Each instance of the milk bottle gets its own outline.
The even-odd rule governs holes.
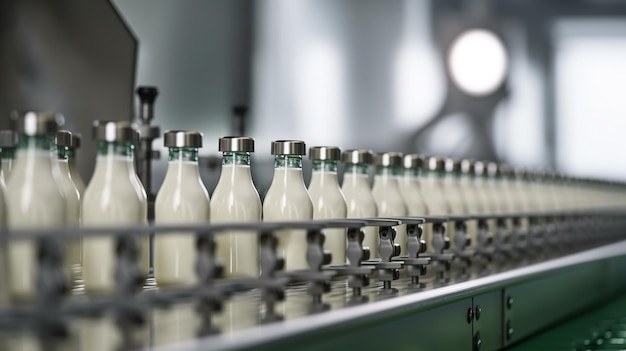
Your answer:
[[[288,221],[311,220],[313,216],[313,206],[308,192],[304,184],[302,172],[302,155],[306,155],[306,146],[304,142],[299,140],[277,140],[271,142],[271,152],[275,157],[275,166],[273,180],[263,202],[263,221]],[[277,252],[285,257],[285,270],[308,269],[308,264],[306,258],[307,243],[305,230],[283,230],[278,232],[278,243]]]
[[[13,115],[17,131],[20,135],[20,140],[12,170],[7,181],[7,186],[5,199],[7,204],[7,225],[7,229],[46,229],[63,227],[66,222],[66,204],[64,196],[53,175],[52,158],[51,150],[53,146],[54,134],[63,122],[63,117],[58,114],[47,112],[26,112]],[[36,246],[33,241],[12,242],[8,248],[8,260],[11,295],[15,300],[31,299],[35,291],[36,259]]]
[[[368,170],[373,161],[373,153],[369,150],[359,149],[361,150],[347,150],[342,153],[342,161],[345,166],[342,187],[342,191],[346,201],[348,218],[372,218],[377,217],[377,210],[376,203],[372,195],[369,179],[369,175]],[[379,240],[377,227],[363,227],[364,237],[363,246],[370,248],[370,258],[379,258],[378,250]]]
[[[66,151],[68,163],[68,166],[71,178],[79,193],[82,197],[84,193],[85,189],[85,185],[83,180],[78,170],[76,163],[76,153],[81,144],[81,140],[82,138],[80,134],[74,133],[72,135],[73,145],[68,147],[67,147]]]
[[[14,161],[16,148],[18,144],[19,139],[18,135],[15,131],[9,130],[0,130],[0,158],[1,162],[0,177],[4,177],[3,178],[6,183]]]
[[[403,165],[402,154],[397,152],[377,153],[374,158],[374,164],[376,167],[376,172],[372,193],[378,209],[378,217],[406,216],[407,212],[406,207],[398,186],[398,178]],[[399,244],[401,248],[401,255],[406,255],[406,243],[407,239],[406,230],[406,224],[394,227],[396,234],[395,243]]]
[[[482,196],[475,185],[475,160],[465,159],[461,161],[460,168],[460,173],[458,176],[458,180],[459,188],[463,196],[465,203],[466,213],[472,215],[484,213],[484,204],[482,200]],[[470,246],[475,247],[477,242],[478,226],[477,221],[469,221],[466,223],[468,232],[470,236],[471,242]]]
[[[311,181],[308,189],[313,205],[313,219],[333,219],[346,218],[347,214],[347,208],[345,199],[341,190],[338,184],[337,173],[337,163],[341,156],[341,150],[337,147],[312,147],[309,151],[309,156],[313,164]],[[332,264],[341,264],[346,263],[346,229],[324,229],[325,239],[324,247],[330,251],[332,255]]]
[[[427,158],[426,162],[423,169],[425,175],[421,178],[420,187],[430,216],[445,216],[450,212],[446,201],[442,183],[445,172],[445,160],[440,157],[432,156]],[[432,252],[433,248],[432,244],[433,234],[433,228],[431,224],[426,224],[424,227],[423,237],[427,244],[427,251]],[[447,235],[447,227],[446,232]]]
[[[461,160],[449,158],[445,160],[445,175],[443,176],[442,185],[444,196],[448,206],[449,214],[452,215],[463,215],[469,213],[466,200],[460,186]],[[450,237],[451,247],[455,247],[456,243],[456,230],[454,221],[450,221],[447,225],[448,235]],[[477,221],[466,221],[466,230],[472,239],[475,239],[477,232]]]
[[[164,135],[164,146],[169,148],[169,160],[166,175],[155,200],[155,223],[159,225],[204,223],[209,221],[209,198],[208,193],[199,176],[198,163],[198,148],[202,147],[202,133],[195,131],[167,131]],[[195,266],[197,257],[195,246],[196,237],[189,233],[169,232],[155,235],[155,275],[160,286],[171,286],[190,285],[196,282]]]
[[[53,173],[58,184],[65,198],[66,214],[66,227],[75,228],[79,227],[80,213],[80,206],[81,196],[71,176],[68,164],[69,159],[68,154],[68,149],[76,147],[77,139],[72,132],[65,130],[61,130],[56,133],[55,141],[57,152],[57,156],[53,163]],[[74,293],[79,293],[83,292],[82,270],[81,257],[81,242],[78,240],[68,242],[66,257],[66,261],[71,273],[72,288]]]
[[[407,209],[407,214],[410,216],[423,216],[428,214],[426,204],[421,191],[419,178],[422,176],[422,170],[425,162],[425,158],[423,155],[415,154],[408,154],[403,156],[403,167],[404,165],[403,175],[399,179],[398,185]]]
[[[125,121],[95,121],[94,126],[94,134],[98,144],[97,158],[94,173],[86,189],[82,203],[82,226],[87,227],[93,227],[135,225],[142,225],[147,223],[147,198],[146,193],[136,174],[134,166],[134,144],[137,140],[138,136],[136,131],[132,129],[130,123]],[[115,249],[115,239],[109,236],[103,237],[84,238],[83,243],[83,274],[86,292],[93,295],[111,292],[114,288],[114,271],[116,262]],[[141,264],[144,268],[148,266],[147,238],[141,238]]]
[[[211,201],[211,221],[215,223],[226,223],[261,222],[262,207],[259,195],[252,181],[250,165],[251,155],[254,150],[254,139],[247,137],[224,137],[219,140],[219,151],[223,152],[222,167],[220,177]],[[259,252],[258,237],[253,233],[232,231],[226,233],[222,233],[217,236],[217,254],[224,264],[226,277],[257,277],[260,271],[259,262]]]

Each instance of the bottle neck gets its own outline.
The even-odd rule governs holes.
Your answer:
[[[401,168],[399,167],[381,166],[377,166],[376,171],[376,175],[379,176],[396,176],[400,175],[401,171]]]
[[[275,158],[275,168],[285,168],[302,169],[302,156],[300,155],[276,155]]]
[[[346,166],[345,171],[345,175],[361,175],[368,176],[369,174],[369,165],[367,164],[359,164],[347,163]]]
[[[98,141],[98,147],[97,156],[120,156],[132,161],[134,158],[134,145],[130,142],[120,141],[112,142],[102,141]]]
[[[57,150],[57,159],[60,160],[69,160],[68,149],[67,147],[58,145],[56,146]]]
[[[5,148],[0,148],[0,155],[1,159],[9,160],[13,160],[15,157],[16,148],[12,147],[3,147]]]
[[[422,175],[422,170],[419,168],[405,168],[403,172],[404,175],[406,179],[417,179],[421,177]]]
[[[313,172],[322,173],[337,173],[337,161],[319,160],[313,160],[312,163],[312,170]]]
[[[17,150],[38,150],[49,151],[53,150],[54,146],[55,146],[53,141],[54,139],[52,136],[46,135],[29,136],[22,134],[20,138]]]
[[[243,166],[250,166],[251,157],[249,152],[224,152],[222,160],[222,166],[238,165]]]
[[[169,156],[168,158],[169,162],[189,162],[198,163],[198,148],[169,148]]]

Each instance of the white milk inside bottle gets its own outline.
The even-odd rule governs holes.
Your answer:
[[[483,204],[481,200],[481,196],[474,184],[475,170],[475,161],[472,160],[465,159],[461,161],[461,169],[458,175],[459,188],[463,195],[466,210],[468,215],[475,215],[484,213]],[[477,242],[478,226],[477,221],[471,221],[468,226],[468,232],[471,240],[470,247],[475,247]]]
[[[275,157],[275,166],[273,180],[263,202],[263,221],[290,221],[311,220],[313,216],[313,206],[308,192],[304,184],[302,172],[302,155],[306,155],[306,146],[304,142],[299,140],[278,140],[271,143],[271,152]],[[305,230],[282,230],[277,232],[278,242],[277,252],[285,257],[285,270],[295,270],[308,268],[306,257],[307,243]]]
[[[313,205],[313,219],[337,219],[346,218],[347,214],[347,208],[345,199],[341,190],[338,185],[337,168],[337,163],[341,156],[341,150],[337,147],[312,147],[309,151],[309,157],[312,161],[313,165],[311,181],[308,189]],[[346,263],[346,229],[336,228],[334,229],[325,229],[323,232],[325,236],[324,248],[330,250],[332,257],[331,264],[342,264]]]
[[[164,146],[169,147],[169,160],[166,174],[155,200],[155,223],[159,225],[196,224],[209,222],[209,195],[199,176],[198,161],[198,148],[202,147],[202,134],[195,131],[167,131],[164,135]],[[194,284],[197,280],[195,271],[196,257],[196,237],[193,233],[168,232],[156,234],[155,239],[154,254],[155,274],[158,284],[162,286],[181,286]]]
[[[80,206],[81,196],[71,177],[70,171],[68,165],[68,149],[75,147],[77,140],[72,132],[65,130],[61,130],[57,132],[55,140],[57,157],[53,162],[53,173],[60,188],[65,198],[66,212],[66,226],[72,228],[78,228],[80,220]],[[73,293],[78,294],[82,293],[84,289],[82,278],[82,268],[81,239],[69,241],[68,243],[65,262],[69,267]]]
[[[374,155],[374,164],[376,167],[376,172],[372,193],[376,203],[379,217],[407,216],[407,210],[398,186],[398,179],[403,165],[402,154],[397,152],[388,152]],[[401,255],[407,255],[406,246],[407,238],[406,225],[402,224],[394,227],[396,234],[395,243],[400,245],[401,249]]]
[[[134,143],[137,139],[137,133],[127,121],[101,121],[94,123],[94,132],[98,145],[98,151],[94,173],[86,189],[82,203],[82,226],[87,227],[94,227],[138,225],[145,225],[147,221],[147,197],[144,189],[136,174],[134,166]],[[87,294],[96,295],[112,292],[115,286],[114,271],[116,263],[115,248],[115,239],[109,235],[99,237],[87,238],[83,239],[83,277]],[[140,264],[145,269],[148,265],[147,238],[140,238],[141,259]]]
[[[443,178],[445,174],[445,162],[442,157],[432,156],[428,158],[423,170],[424,175],[420,179],[420,187],[423,196],[426,203],[429,216],[446,216],[449,212],[448,205],[445,199],[445,195],[443,189]],[[433,253],[433,247],[432,243],[433,235],[433,228],[432,224],[424,224],[423,238],[427,243],[427,250]],[[447,227],[446,234],[447,236]]]
[[[211,200],[211,222],[216,223],[232,223],[261,222],[262,207],[259,195],[253,183],[251,175],[251,154],[254,150],[254,139],[247,137],[224,137],[219,140],[219,151],[223,152],[222,167],[220,177]],[[251,232],[228,231],[217,235],[217,256],[222,260],[226,277],[256,277],[260,274],[258,236]]]
[[[342,187],[342,191],[346,201],[348,218],[372,218],[377,217],[377,207],[371,191],[369,174],[368,170],[373,161],[373,151],[360,149],[362,150],[347,150],[342,153],[342,161],[345,166]],[[363,227],[364,239],[362,245],[370,248],[370,258],[379,258],[378,251],[379,239],[377,227]]]
[[[423,155],[415,154],[409,154],[403,156],[403,167],[404,165],[403,175],[399,179],[398,185],[407,209],[407,214],[410,216],[424,216],[428,214],[427,207],[422,193],[420,187],[420,178],[423,172],[422,170],[425,162],[425,158]]]
[[[6,182],[11,171],[15,157],[16,148],[17,148],[19,140],[19,135],[17,132],[10,130],[0,130],[0,157],[1,167],[0,171],[6,184]]]
[[[461,190],[460,186],[461,160],[449,158],[445,160],[445,172],[441,182],[445,199],[450,215],[460,216],[469,213],[466,204],[466,199],[464,198],[464,194]],[[447,232],[450,239],[451,248],[455,248],[456,242],[456,225],[453,221],[449,221],[447,225]],[[467,233],[471,236],[476,236],[477,229],[477,225],[475,221],[466,221],[465,223]]]
[[[3,175],[2,169],[0,167],[0,230],[6,230],[6,204],[5,200],[6,184]],[[4,243],[0,245],[0,281],[7,282],[7,274],[6,247],[7,247]],[[8,306],[9,298],[8,284],[0,284],[0,307]],[[0,148],[0,154],[2,151]],[[0,341],[0,347],[2,344]]]
[[[57,114],[45,112],[28,112],[14,115],[20,139],[13,168],[8,178],[5,198],[7,205],[7,225],[7,229],[47,229],[64,227],[66,220],[66,213],[65,198],[55,179],[53,173],[51,148],[53,147],[54,134],[62,121],[62,116]],[[35,291],[36,259],[36,245],[31,240],[12,243],[8,245],[8,260],[11,295],[14,300],[31,299]]]

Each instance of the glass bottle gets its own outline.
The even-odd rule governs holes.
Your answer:
[[[123,121],[95,121],[94,126],[94,134],[98,144],[97,158],[93,175],[86,189],[82,203],[82,226],[87,227],[93,227],[135,225],[147,225],[147,198],[146,193],[136,174],[134,166],[134,145],[138,138],[137,132],[132,128],[129,122]],[[115,254],[115,241],[113,237],[102,237],[84,238],[83,243],[83,277],[87,294],[95,295],[112,292],[115,286],[114,273],[116,259]],[[148,238],[142,238],[140,246],[141,252],[141,264],[144,268],[149,266]]]
[[[59,126],[63,124],[63,116],[52,112],[30,112],[14,113],[13,117],[20,141],[16,152],[14,164],[7,181],[6,203],[12,205],[7,207],[7,229],[46,229],[63,227],[66,223],[66,204],[64,196],[53,174],[53,146],[54,136]],[[36,286],[36,246],[33,241],[27,241],[13,242],[9,245],[8,259],[11,294],[13,300],[32,299]]]
[[[78,228],[80,220],[80,206],[81,196],[71,176],[68,163],[69,159],[68,154],[68,149],[76,147],[77,139],[72,132],[65,130],[61,130],[56,133],[55,141],[57,156],[53,163],[53,170],[57,183],[65,196],[66,214],[66,226],[73,228]],[[69,266],[72,285],[72,290],[75,294],[79,294],[84,291],[84,287],[82,279],[82,257],[80,240],[76,240],[68,243],[68,250],[66,253],[66,264]]]
[[[370,187],[369,168],[373,161],[373,152],[370,150],[360,149],[358,150],[347,150],[342,153],[342,161],[345,166],[342,187],[341,189],[344,195],[347,207],[347,218],[372,218],[377,217],[377,207]],[[363,227],[364,239],[362,245],[370,248],[370,258],[379,258],[378,250],[379,240],[377,227]]]
[[[227,223],[260,222],[262,214],[262,207],[259,195],[252,181],[250,162],[251,154],[254,150],[254,138],[228,136],[219,139],[219,150],[223,153],[221,174],[211,200],[211,221],[215,223]],[[217,254],[224,264],[225,277],[256,277],[260,274],[258,237],[249,232],[242,232],[232,231],[225,233],[220,233],[217,237]]]
[[[399,187],[407,209],[407,214],[411,216],[422,216],[428,214],[427,208],[420,186],[420,179],[422,176],[425,159],[424,155],[414,154],[409,154],[403,156],[403,165],[404,167],[403,174],[399,179]]]
[[[72,180],[82,198],[85,190],[85,184],[78,170],[76,162],[76,155],[77,149],[81,147],[82,136],[76,133],[72,133],[73,142],[71,146],[67,147],[66,151],[68,163],[69,172]]]
[[[374,164],[376,167],[376,172],[372,193],[377,205],[379,217],[407,216],[407,212],[406,207],[398,186],[398,179],[403,165],[402,154],[397,152],[377,153],[374,158]],[[396,234],[395,243],[399,244],[401,248],[401,255],[406,255],[406,243],[407,239],[406,232],[406,224],[394,227]]]
[[[427,158],[426,162],[423,169],[424,176],[421,178],[420,185],[424,199],[427,205],[428,214],[432,216],[446,216],[449,212],[448,205],[446,201],[442,183],[445,172],[445,161],[442,157],[432,156]],[[427,250],[432,252],[433,248],[432,242],[433,236],[433,227],[431,223],[424,225],[423,237],[427,244]]]
[[[312,161],[312,176],[308,189],[313,205],[313,219],[335,219],[346,218],[347,214],[347,208],[345,198],[338,184],[337,165],[342,153],[338,147],[327,146],[311,147],[309,153],[309,157]],[[325,238],[324,247],[330,251],[332,255],[331,264],[342,264],[346,263],[346,229],[324,229]]]
[[[155,202],[155,223],[159,225],[170,224],[195,224],[208,222],[210,213],[208,192],[199,176],[198,161],[198,148],[202,147],[202,133],[195,131],[165,131],[164,136],[164,146],[169,148],[169,158],[167,170],[164,180],[157,194]],[[156,235],[154,258],[156,279],[161,286],[181,286],[194,284],[197,280],[195,269],[197,255],[195,243],[196,239],[194,235],[187,233],[163,233]]]
[[[305,186],[302,173],[302,156],[306,154],[306,146],[304,142],[299,140],[277,140],[271,142],[271,152],[275,157],[275,168],[272,182],[263,202],[263,221],[286,221],[311,220],[313,216],[313,206],[308,192]],[[282,230],[277,233],[278,239],[277,252],[283,255],[285,260],[285,270],[295,270],[308,268],[306,257],[307,242],[305,230]]]

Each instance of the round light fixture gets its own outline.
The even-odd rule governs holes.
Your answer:
[[[448,55],[448,69],[453,82],[460,90],[469,95],[476,96],[486,96],[497,90],[504,82],[508,67],[508,54],[503,42],[497,35],[487,29],[471,29],[461,33],[452,43]]]

